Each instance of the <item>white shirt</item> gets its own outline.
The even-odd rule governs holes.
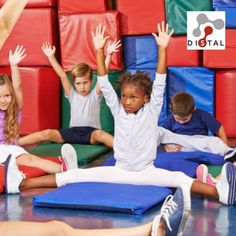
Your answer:
[[[96,89],[93,89],[87,96],[83,96],[78,93],[72,88],[68,96],[68,98],[70,105],[70,112],[71,116],[70,121],[70,127],[77,127],[86,126],[93,127],[99,129],[101,129],[100,118],[100,109],[102,97],[97,94]]]
[[[153,83],[153,88],[150,101],[143,106],[136,114],[130,114],[126,113],[113,88],[108,79],[108,75],[102,76],[98,76],[98,82],[101,90],[114,117],[115,123],[114,150],[114,156],[116,160],[116,165],[126,170],[133,171],[139,171],[144,169],[148,166],[152,164],[156,157],[156,147],[160,144],[159,135],[157,128],[157,120],[161,110],[163,101],[163,95],[165,86],[166,74],[160,74],[156,73],[156,77]]]

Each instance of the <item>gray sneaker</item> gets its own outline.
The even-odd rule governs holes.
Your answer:
[[[22,181],[25,177],[25,176],[19,169],[16,163],[16,159],[11,157],[11,155],[9,155],[5,163],[5,192],[11,194],[18,193],[20,192],[19,187]]]
[[[236,167],[231,163],[229,162],[225,164],[224,163],[221,174],[221,178],[217,184],[216,185],[217,190],[219,195],[219,201],[224,204],[229,205],[234,205],[236,200]]]
[[[61,148],[61,156],[60,158],[62,162],[62,171],[66,171],[71,169],[75,169],[78,168],[77,158],[77,154],[75,150],[72,145],[65,143],[67,144],[63,144]]]

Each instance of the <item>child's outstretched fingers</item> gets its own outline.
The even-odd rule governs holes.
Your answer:
[[[95,34],[92,30],[91,34],[92,32],[92,37],[95,49],[97,50],[98,49],[103,49],[107,40],[110,37],[108,36],[104,37],[105,31],[105,26],[103,26],[100,24],[96,27]]]
[[[119,40],[114,40],[113,42],[109,41],[108,43],[107,50],[107,54],[110,55],[114,52],[120,51],[118,50],[121,45],[121,41]]]
[[[9,61],[11,65],[18,65],[18,63],[26,57],[25,51],[25,47],[24,49],[23,45],[17,45],[17,46],[14,52],[13,53],[11,49],[9,52]]]
[[[54,55],[56,51],[56,47],[54,46],[50,46],[52,45],[48,42],[44,42],[42,46],[41,47],[42,50],[47,57],[51,57],[54,56]]]
[[[159,22],[157,25],[157,29],[159,34],[158,37],[156,33],[152,33],[152,34],[154,37],[157,43],[157,45],[161,47],[166,48],[169,42],[170,38],[174,31],[173,28],[169,34],[168,33],[169,28],[167,23],[165,28],[165,24],[163,20],[160,26]]]

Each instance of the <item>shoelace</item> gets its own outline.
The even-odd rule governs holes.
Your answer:
[[[172,229],[170,225],[169,218],[171,214],[175,211],[178,205],[173,200],[173,195],[169,195],[165,200],[161,209],[161,215],[164,219],[166,222],[167,226],[170,231],[172,231]]]

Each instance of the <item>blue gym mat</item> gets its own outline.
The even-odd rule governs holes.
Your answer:
[[[61,208],[84,210],[104,211],[124,213],[134,214],[138,215],[143,213],[163,200],[168,195],[172,193],[172,189],[163,187],[151,186],[145,186],[126,184],[103,183],[95,182],[84,182],[82,183],[77,183],[69,184],[65,186],[58,188],[50,192],[33,197],[32,202],[33,206],[38,207]]]

